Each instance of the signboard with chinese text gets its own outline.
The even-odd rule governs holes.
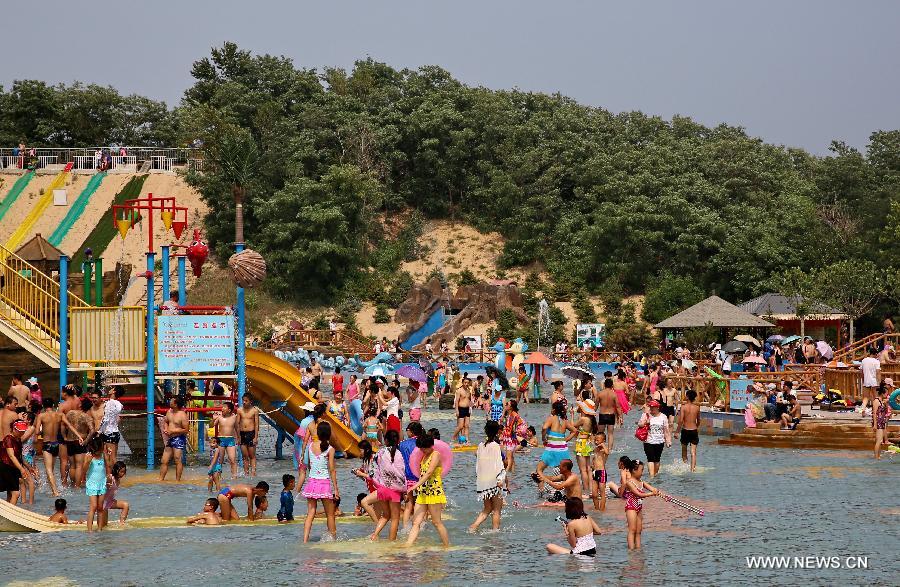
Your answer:
[[[166,316],[158,316],[157,343],[157,372],[162,373],[211,372],[232,372],[235,368],[234,321],[231,316],[208,315],[202,316],[192,315]]]

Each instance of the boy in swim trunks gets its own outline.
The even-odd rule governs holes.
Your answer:
[[[265,481],[261,481],[254,487],[244,484],[234,484],[230,486],[222,488],[217,497],[218,502],[221,509],[222,518],[226,521],[235,520],[239,520],[240,518],[233,506],[232,501],[235,497],[242,497],[247,499],[247,515],[248,519],[253,519],[254,505],[254,498],[260,496],[265,496],[269,489],[269,485]]]
[[[605,511],[607,497],[606,493],[607,475],[605,465],[610,451],[606,443],[606,438],[605,433],[599,431],[594,437],[595,448],[593,453],[592,462],[592,467],[593,471],[592,476],[593,484],[591,496],[594,504],[595,510],[601,511]]]
[[[265,513],[268,509],[268,502],[267,497],[263,496],[258,496],[254,498],[255,511],[250,518],[252,520],[259,520],[265,518]]]
[[[170,410],[166,413],[163,423],[163,433],[168,437],[161,461],[159,481],[164,481],[168,471],[169,463],[174,455],[176,471],[176,482],[181,480],[184,466],[182,456],[187,444],[188,420],[187,414],[183,409],[186,404],[183,397],[175,397],[170,400]]]
[[[260,411],[253,403],[253,399],[249,394],[245,394],[243,398],[243,404],[238,414],[240,431],[239,435],[244,467],[244,474],[251,477],[256,476],[256,448],[258,441],[258,436],[260,415]]]
[[[235,412],[233,402],[227,401],[222,404],[222,410],[221,414],[214,416],[214,422],[218,432],[218,444],[222,448],[230,463],[232,478],[237,477],[237,470],[235,441],[239,424],[238,421],[238,416]]]
[[[221,525],[223,521],[222,519],[216,511],[219,506],[219,502],[214,498],[208,498],[204,504],[203,511],[197,515],[187,518],[186,523],[190,525]]]
[[[53,522],[61,524],[76,524],[85,523],[82,521],[70,521],[67,516],[66,512],[67,508],[67,499],[59,498],[55,500],[54,506],[55,512],[48,518],[50,522]]]
[[[680,433],[680,442],[682,446],[682,461],[688,463],[687,454],[688,448],[690,445],[690,468],[692,472],[696,470],[697,456],[697,449],[699,442],[699,436],[698,431],[700,420],[700,411],[699,407],[695,402],[697,398],[697,392],[689,389],[686,393],[687,403],[684,403],[678,413],[677,422],[677,429]]]
[[[42,448],[45,470],[52,494],[55,498],[59,496],[54,470],[56,458],[59,454],[59,445],[60,423],[62,415],[56,408],[56,402],[50,397],[43,399],[43,408],[35,423],[35,427],[43,439]]]
[[[471,409],[471,395],[469,391],[466,387],[461,387],[455,391],[454,400],[454,407],[457,413],[457,425],[454,431],[453,437],[459,445],[467,445],[470,421]]]
[[[219,453],[218,438],[214,436],[209,438],[210,456],[210,468],[208,471],[208,491],[212,491],[214,486],[216,492],[220,491],[222,466]]]

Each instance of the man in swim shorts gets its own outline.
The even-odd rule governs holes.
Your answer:
[[[698,431],[700,420],[700,411],[699,407],[695,402],[697,398],[697,393],[693,390],[688,390],[686,394],[687,402],[682,405],[678,413],[677,424],[677,431],[680,431],[680,442],[682,446],[682,461],[688,463],[687,453],[690,446],[690,457],[691,471],[696,471],[697,453],[697,447],[699,443],[699,438]]]
[[[610,378],[606,378],[600,391],[595,392],[594,400],[596,412],[596,418],[599,430],[605,433],[608,441],[607,445],[612,450],[614,446],[614,431],[616,423],[621,417],[621,407],[614,389],[613,380]]]
[[[53,496],[58,497],[59,493],[56,483],[54,471],[56,457],[59,455],[59,445],[60,423],[62,415],[56,408],[56,402],[48,397],[43,399],[43,408],[35,423],[35,430],[39,432],[44,440],[42,446],[44,464],[47,477]]]
[[[461,386],[456,391],[454,395],[454,407],[457,413],[457,425],[453,435],[456,442],[463,445],[468,444],[468,434],[471,412],[471,395],[467,387]]]
[[[160,481],[164,481],[168,470],[169,462],[174,455],[176,471],[176,482],[182,479],[183,467],[182,455],[186,447],[188,427],[188,417],[184,409],[186,404],[184,397],[175,397],[170,400],[170,410],[166,413],[163,423],[163,432],[168,438],[163,453],[160,468]]]
[[[234,404],[229,401],[223,402],[221,414],[214,416],[214,423],[217,429],[217,436],[219,445],[225,452],[229,460],[231,468],[232,478],[237,477],[236,448],[235,450],[237,432],[239,427],[238,416],[234,408]]]
[[[241,408],[238,413],[240,430],[240,444],[243,457],[244,471],[245,475],[250,476],[256,476],[256,449],[258,438],[260,414],[260,410],[253,404],[253,398],[248,394],[243,395],[243,403]]]
[[[233,507],[232,500],[236,497],[242,497],[246,498],[248,511],[247,518],[252,520],[254,504],[254,498],[258,496],[265,496],[269,489],[269,485],[264,481],[260,481],[255,487],[245,484],[233,484],[227,487],[223,487],[217,496],[218,503],[221,509],[221,514],[224,521],[235,520],[241,519]]]

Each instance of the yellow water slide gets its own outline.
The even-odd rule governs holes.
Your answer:
[[[5,248],[11,251],[15,251],[30,234],[35,225],[40,218],[46,211],[53,201],[53,196],[54,190],[64,187],[68,175],[71,169],[71,163],[65,169],[56,176],[53,181],[45,190],[27,216],[10,237],[6,243]]]
[[[299,386],[301,378],[301,372],[291,364],[259,349],[246,348],[246,368],[249,390],[252,396],[260,402],[260,408],[267,412],[283,405],[281,410],[273,412],[268,415],[289,434],[297,428],[299,421],[305,416],[301,406],[307,402],[315,402],[311,396]],[[346,425],[327,413],[326,418],[332,428],[332,443],[337,449],[355,457],[359,456],[360,452],[358,447],[359,437]]]

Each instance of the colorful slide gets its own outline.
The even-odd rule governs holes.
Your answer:
[[[11,251],[15,251],[30,233],[38,220],[52,203],[54,190],[61,188],[65,185],[66,178],[72,167],[72,163],[68,163],[62,172],[59,173],[43,194],[23,221],[10,237],[4,247]]]
[[[267,412],[283,406],[285,407],[268,415],[289,434],[294,433],[305,412],[299,407],[308,402],[314,402],[313,398],[299,386],[301,375],[300,371],[289,363],[258,349],[246,348],[246,366],[249,391],[260,403],[260,409]],[[336,419],[330,414],[326,414],[326,419],[332,426],[332,443],[336,449],[357,458],[360,453],[358,446],[359,438],[349,427]]]
[[[30,182],[35,176],[34,172],[28,172],[18,178],[8,193],[5,199],[0,204],[0,220],[2,220],[5,215],[15,202]]]
[[[93,195],[99,187],[106,176],[105,171],[92,176],[87,185],[72,205],[65,216],[48,239],[49,243],[57,247],[61,244],[68,232],[77,221],[83,213]]]

